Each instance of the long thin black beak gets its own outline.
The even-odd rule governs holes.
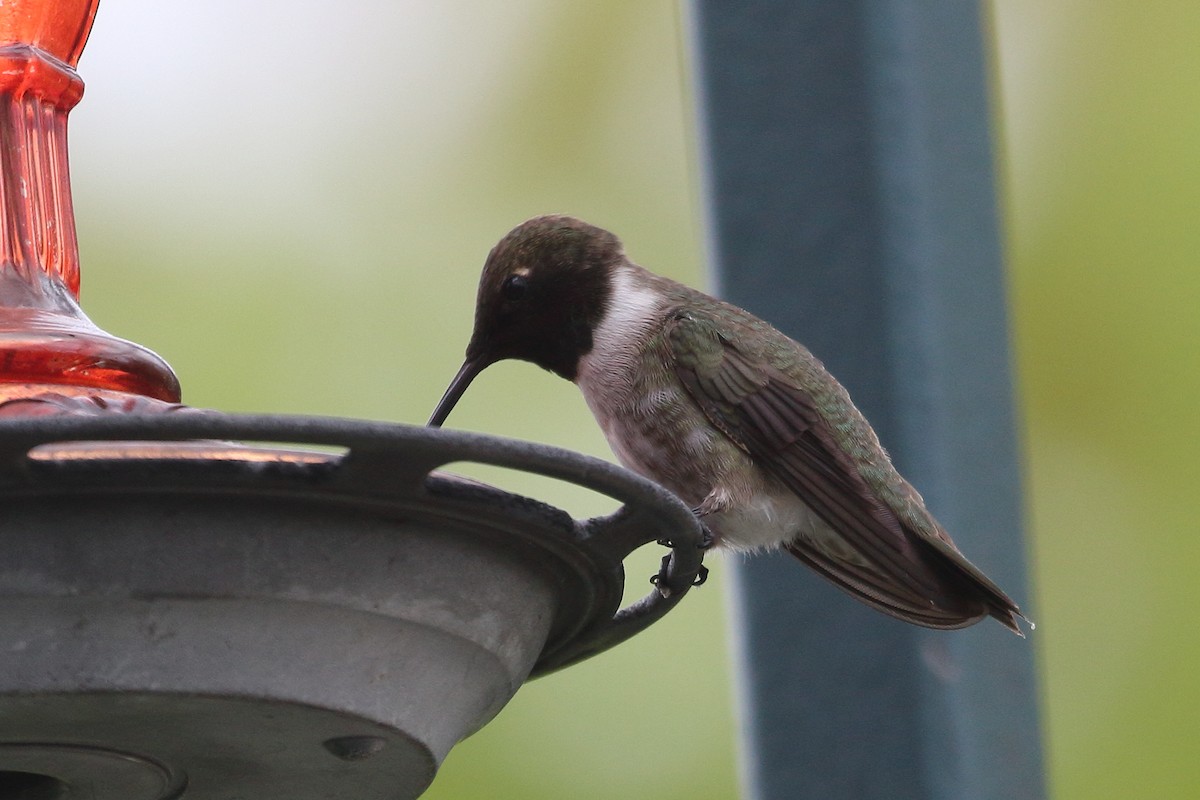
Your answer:
[[[484,359],[467,359],[453,379],[436,407],[427,424],[431,427],[440,427],[473,380],[490,362]]]

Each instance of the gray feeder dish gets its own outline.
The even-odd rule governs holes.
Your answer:
[[[422,794],[451,746],[489,721],[526,680],[579,661],[627,639],[671,610],[701,573],[700,527],[687,508],[662,488],[608,463],[550,447],[452,431],[343,420],[183,413],[18,419],[0,422],[0,800],[319,800],[398,800]],[[433,470],[460,461],[498,465],[559,478],[609,495],[624,505],[610,516],[577,522],[552,506]],[[655,540],[672,547],[656,591],[622,609],[623,558]],[[302,449],[304,445],[335,446],[339,454]]]

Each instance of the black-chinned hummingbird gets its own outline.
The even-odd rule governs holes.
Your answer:
[[[487,366],[505,359],[527,360],[577,384],[620,463],[665,487],[695,509],[712,544],[746,552],[781,547],[862,602],[907,622],[940,630],[966,627],[990,615],[1020,635],[1018,606],[963,555],[927,509],[920,495],[895,469],[874,432],[842,387],[806,348],[744,310],[652,273],[629,260],[617,236],[569,216],[542,216],[518,225],[491,250],[478,289],[474,328],[464,362],[428,422],[439,427],[474,378]]]

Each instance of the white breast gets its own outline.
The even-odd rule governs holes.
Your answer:
[[[640,405],[640,413],[647,417],[653,416],[657,405],[672,399],[666,396],[670,389],[648,394],[637,391],[633,385],[638,359],[646,341],[659,321],[665,298],[653,289],[638,282],[629,268],[619,268],[614,274],[609,304],[603,319],[593,332],[593,349],[580,360],[575,381],[619,459],[627,466],[636,470],[635,436],[620,424],[625,406],[630,403]]]
[[[586,396],[605,393],[613,378],[627,373],[633,366],[630,360],[641,350],[641,346],[659,320],[659,315],[666,301],[664,297],[653,289],[638,282],[629,268],[618,268],[614,273],[610,300],[603,319],[593,332],[593,349],[580,360],[576,382]]]

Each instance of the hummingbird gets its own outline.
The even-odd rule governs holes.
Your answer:
[[[845,390],[805,347],[745,310],[647,270],[630,260],[616,235],[570,216],[536,216],[516,227],[497,243],[486,259],[478,289],[473,330],[462,365],[427,424],[440,427],[474,378],[490,365],[506,359],[526,360],[577,384],[620,464],[668,489],[693,509],[705,529],[705,544],[740,551],[784,550],[860,601],[900,620],[935,629],[960,629],[990,616],[1021,636],[1019,606],[962,554],[926,507],[920,494],[897,472],[874,431]]]

